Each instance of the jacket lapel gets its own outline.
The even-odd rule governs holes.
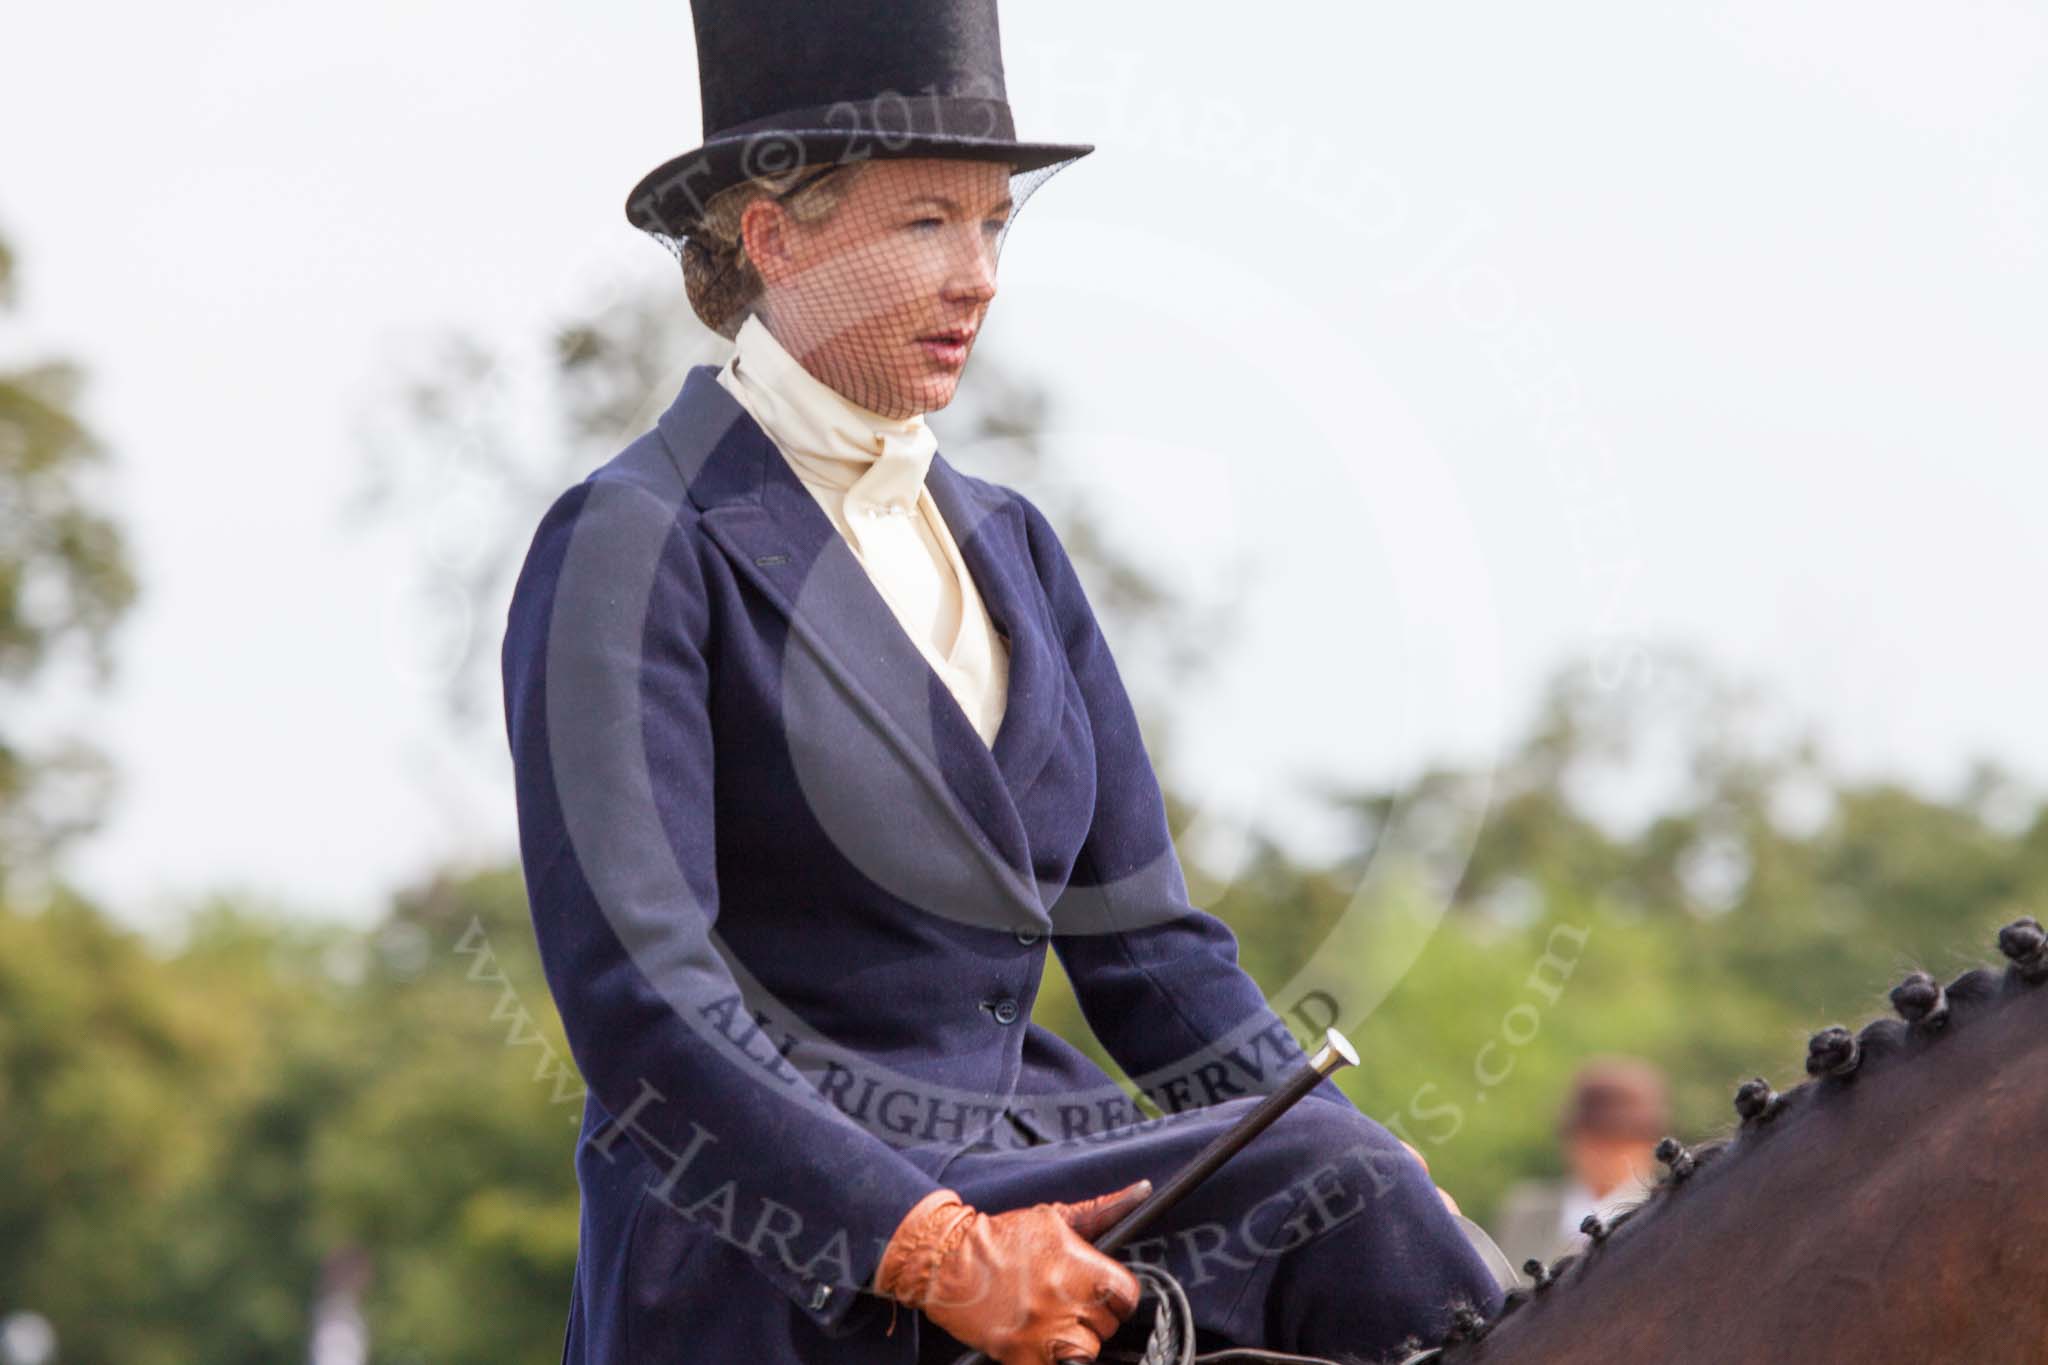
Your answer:
[[[1021,791],[1038,774],[1060,732],[1063,676],[1051,651],[1056,637],[1033,571],[1022,511],[1015,501],[961,476],[939,451],[935,453],[925,483],[962,556],[991,620],[1007,640],[1009,654],[1007,703],[989,754],[1011,793]]]
[[[1018,576],[1031,572],[1021,513],[1008,499],[986,499],[935,453],[926,481],[994,620],[1010,641],[1009,695],[992,750],[983,740],[889,607],[831,521],[758,424],[718,382],[712,366],[696,366],[657,425],[710,537],[780,614],[861,714],[948,807],[967,813],[961,831],[980,851],[998,885],[1034,920],[1044,918],[1027,836],[1009,784],[1036,774],[1058,734],[1055,681],[1045,616]]]

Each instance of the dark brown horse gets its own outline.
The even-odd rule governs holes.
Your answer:
[[[2048,955],[2048,937],[2028,918],[2000,931],[2006,970],[1972,969],[1945,987],[1916,971],[1890,994],[1900,1018],[1878,1020],[1855,1034],[1833,1027],[1813,1036],[1806,1065],[1811,1079],[1778,1096],[1760,1079],[1745,1083],[1734,1098],[1740,1126],[1726,1139],[1689,1151],[1668,1138],[1658,1151],[1668,1169],[1651,1196],[1604,1227],[1589,1219],[1590,1250],[1546,1268],[1530,1263],[1539,1287],[1516,1291],[1493,1323],[1464,1312],[1445,1343],[1417,1359],[1437,1365],[1557,1365],[1598,1361],[1669,1365],[1742,1361],[2048,1363],[2048,1192],[2041,1177],[2048,1144]]]

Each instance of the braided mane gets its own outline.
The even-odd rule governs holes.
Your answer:
[[[1780,1095],[1760,1076],[1741,1083],[1733,1097],[1739,1125],[1730,1136],[1690,1147],[1669,1136],[1657,1145],[1656,1157],[1666,1168],[1646,1198],[1606,1222],[1591,1214],[1580,1226],[1590,1241],[1587,1248],[1548,1265],[1532,1260],[1523,1266],[1535,1286],[1510,1291],[1499,1314],[1489,1321],[1468,1304],[1454,1307],[1450,1330],[1434,1345],[1411,1338],[1398,1358],[1405,1365],[1453,1365],[1472,1359],[1478,1344],[1518,1309],[1539,1296],[1553,1296],[1597,1273],[1612,1235],[1628,1226],[1631,1238],[1654,1237],[1670,1226],[1674,1207],[1682,1214],[1687,1183],[1712,1165],[1740,1173],[1742,1161],[1768,1149],[1773,1128],[1784,1118],[1827,1103],[1829,1098],[1870,1075],[1909,1065],[1944,1035],[1998,1009],[2048,979],[2048,933],[2029,916],[2004,926],[1997,943],[2008,964],[2002,971],[1985,967],[1969,969],[1944,986],[1923,970],[1910,973],[1888,994],[1897,1018],[1876,1018],[1856,1032],[1832,1025],[1811,1035],[1804,1067],[1809,1079]]]

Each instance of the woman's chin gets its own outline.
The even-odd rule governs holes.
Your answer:
[[[935,411],[949,405],[957,390],[958,374],[946,374],[922,377],[913,387],[911,401],[921,413]]]

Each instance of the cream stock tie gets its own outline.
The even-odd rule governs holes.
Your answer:
[[[805,371],[757,317],[750,317],[739,330],[736,355],[717,377],[764,429],[845,539],[879,593],[987,745],[992,743],[1006,706],[1008,657],[954,540],[923,480],[937,445],[922,416],[893,420],[858,406]]]

